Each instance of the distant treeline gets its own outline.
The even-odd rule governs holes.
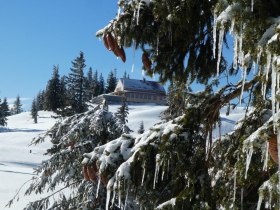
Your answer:
[[[45,89],[40,91],[34,99],[32,109],[53,111],[60,115],[64,116],[68,116],[77,113],[81,113],[87,110],[87,102],[90,102],[92,98],[102,94],[107,93],[113,92],[117,84],[116,69],[110,71],[105,82],[102,73],[99,74],[98,70],[93,71],[90,66],[88,70],[85,75],[86,64],[85,63],[84,53],[80,52],[79,56],[72,61],[72,66],[68,75],[59,76],[59,66],[57,65],[53,66],[53,71],[51,79],[48,82]],[[125,72],[123,77],[129,77]]]

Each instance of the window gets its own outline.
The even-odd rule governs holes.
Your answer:
[[[157,96],[153,96],[153,99],[156,100],[157,100]]]

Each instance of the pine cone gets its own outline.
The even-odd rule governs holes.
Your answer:
[[[151,64],[152,64],[149,58],[147,53],[145,51],[142,55],[142,62],[145,68],[145,69],[150,70],[151,70]]]
[[[124,50],[122,46],[121,46],[119,54],[119,56],[125,64],[126,61],[126,55]]]
[[[97,178],[97,168],[95,164],[91,164],[93,165],[88,165],[87,167],[87,171],[89,178],[92,182],[95,182]]]
[[[108,50],[110,50],[107,39],[106,35],[107,37],[107,34],[106,34],[104,35],[103,36],[103,42],[105,46]]]
[[[90,180],[87,169],[88,166],[84,165],[83,168],[83,172],[84,178],[87,182],[88,181]]]
[[[116,41],[112,35],[113,34],[109,33],[106,35],[107,42],[109,49],[109,50],[114,51],[116,47]]]
[[[114,51],[113,51],[116,56],[121,58],[124,63],[126,62],[126,56],[124,50],[122,46],[120,48],[117,44],[117,46]]]
[[[274,162],[278,164],[278,156],[277,141],[277,135],[274,135],[268,140],[269,144],[269,153],[271,157],[274,161]]]

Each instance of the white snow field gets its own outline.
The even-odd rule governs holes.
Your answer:
[[[7,127],[0,127],[0,209],[9,209],[9,208],[5,206],[8,202],[15,194],[22,184],[31,179],[33,174],[33,168],[40,164],[42,160],[49,158],[43,155],[48,147],[49,148],[51,144],[50,142],[45,142],[36,146],[29,146],[32,139],[52,127],[56,121],[52,116],[53,112],[40,111],[39,113],[38,124],[34,124],[30,112],[26,112],[16,115],[8,117],[8,123]],[[160,121],[160,114],[168,107],[164,106],[158,106],[151,104],[147,104],[143,105],[129,105],[129,110],[128,125],[136,134],[142,120],[143,121],[145,130]],[[244,108],[235,108],[228,117],[224,114],[226,109],[223,109],[221,114],[222,124],[222,134],[232,131],[237,120],[243,117],[244,113]],[[42,195],[22,196],[29,183],[20,191],[20,199],[12,205],[10,209],[14,210],[19,210],[24,208],[29,202],[37,198],[43,197]],[[119,105],[109,105],[109,111],[115,112],[118,109]],[[213,137],[218,137],[219,133],[217,129],[214,133]]]

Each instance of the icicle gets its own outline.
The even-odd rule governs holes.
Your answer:
[[[153,188],[154,190],[155,188],[158,177],[159,170],[160,166],[160,157],[161,159],[160,154],[157,154],[156,157],[156,164],[154,177]]]
[[[132,62],[133,60],[132,68],[131,72],[133,73],[134,72],[135,60],[136,44],[136,41],[134,41],[133,46],[133,56],[132,54],[133,57]]]
[[[267,61],[266,70],[265,81],[263,85],[263,91],[262,95],[263,93],[263,98],[265,99],[267,85],[269,72],[271,65],[271,54],[268,50],[267,53]]]
[[[129,187],[128,185],[126,194],[125,203],[123,209],[124,210],[126,209],[127,202],[129,193]]]
[[[260,46],[258,49],[257,60],[257,65],[259,65],[260,60],[262,53],[263,50]]]
[[[118,7],[117,19],[119,19],[120,15],[121,9],[122,8]]]
[[[235,203],[236,197],[236,178],[237,174],[236,165],[234,168],[234,190],[233,199],[233,203]]]
[[[120,187],[121,189],[121,185],[120,182],[122,181],[118,180],[118,190],[119,188],[118,197],[118,207],[121,208],[121,190]]]
[[[280,75],[278,72],[277,74],[276,88],[277,92],[276,90],[276,95],[278,98],[279,94],[280,82]],[[279,100],[276,100],[276,113],[279,113]]]
[[[268,162],[268,155],[269,143],[267,140],[265,144],[265,147],[264,151],[265,149],[264,160],[263,171],[267,171],[267,168],[268,164],[267,166]]]
[[[109,206],[110,200],[111,190],[107,189],[106,203],[106,210],[109,210]]]
[[[238,39],[237,35],[234,35],[234,54],[233,63],[233,67],[236,71],[238,64]]]
[[[278,126],[277,131],[277,150],[280,151],[280,129]],[[278,164],[278,193],[280,189],[280,164]],[[280,152],[278,152],[278,163],[280,163]],[[280,195],[279,193],[279,198],[278,198],[279,200],[278,201],[280,206]]]
[[[213,55],[215,59],[216,57],[216,46],[217,32],[217,15],[215,12],[214,16],[213,31]]]
[[[219,75],[220,65],[222,50],[223,43],[224,31],[224,25],[222,25],[219,32],[219,36],[218,47],[218,52],[217,67],[217,78]]]
[[[111,202],[111,207],[110,207],[112,210],[114,203],[115,197],[116,193],[117,192],[113,191],[113,196]]]
[[[251,12],[253,12],[254,6],[254,0],[251,0]]]
[[[246,165],[245,175],[245,179],[247,179],[247,173],[250,165],[251,159],[253,152],[253,145],[250,145],[249,151],[247,152]]]
[[[142,187],[143,185],[145,176],[145,172],[146,170],[144,165],[143,170],[142,178],[141,185]]]
[[[242,71],[243,75],[242,73],[242,84],[240,97],[240,101],[239,102],[241,106],[242,104],[242,100],[243,96],[244,88],[245,83],[247,74],[247,67],[244,67]]]
[[[269,192],[269,204],[268,208],[271,209],[272,197],[272,189],[270,189]]]
[[[253,61],[253,68],[252,66],[253,70],[253,74],[255,74],[257,69],[255,61]]]
[[[230,32],[229,30],[230,33],[231,35],[234,29],[235,23],[235,18],[233,18],[231,22]]]
[[[271,87],[272,106],[273,121],[273,125],[274,133],[276,132],[276,125],[277,121],[276,116],[276,109],[275,111],[276,105],[276,87],[277,79],[277,75],[274,63],[274,61],[272,65],[271,82],[272,82]]]
[[[263,197],[262,192],[259,196],[257,207],[257,210],[260,210],[263,199]]]
[[[243,26],[241,23],[240,36],[237,38],[239,38],[239,42],[238,40],[239,45],[238,60],[240,64],[243,64],[244,63],[244,59],[243,44]]]
[[[165,170],[164,171],[165,165],[164,163],[164,166],[162,168],[162,175],[161,180],[165,179],[164,178]]]
[[[99,177],[98,182],[96,193],[96,198],[98,198],[99,191],[100,185],[100,181],[101,183],[100,179],[101,180]]]
[[[139,21],[140,11],[141,5],[141,1],[139,1],[137,12],[136,23],[138,25],[139,25]]]

